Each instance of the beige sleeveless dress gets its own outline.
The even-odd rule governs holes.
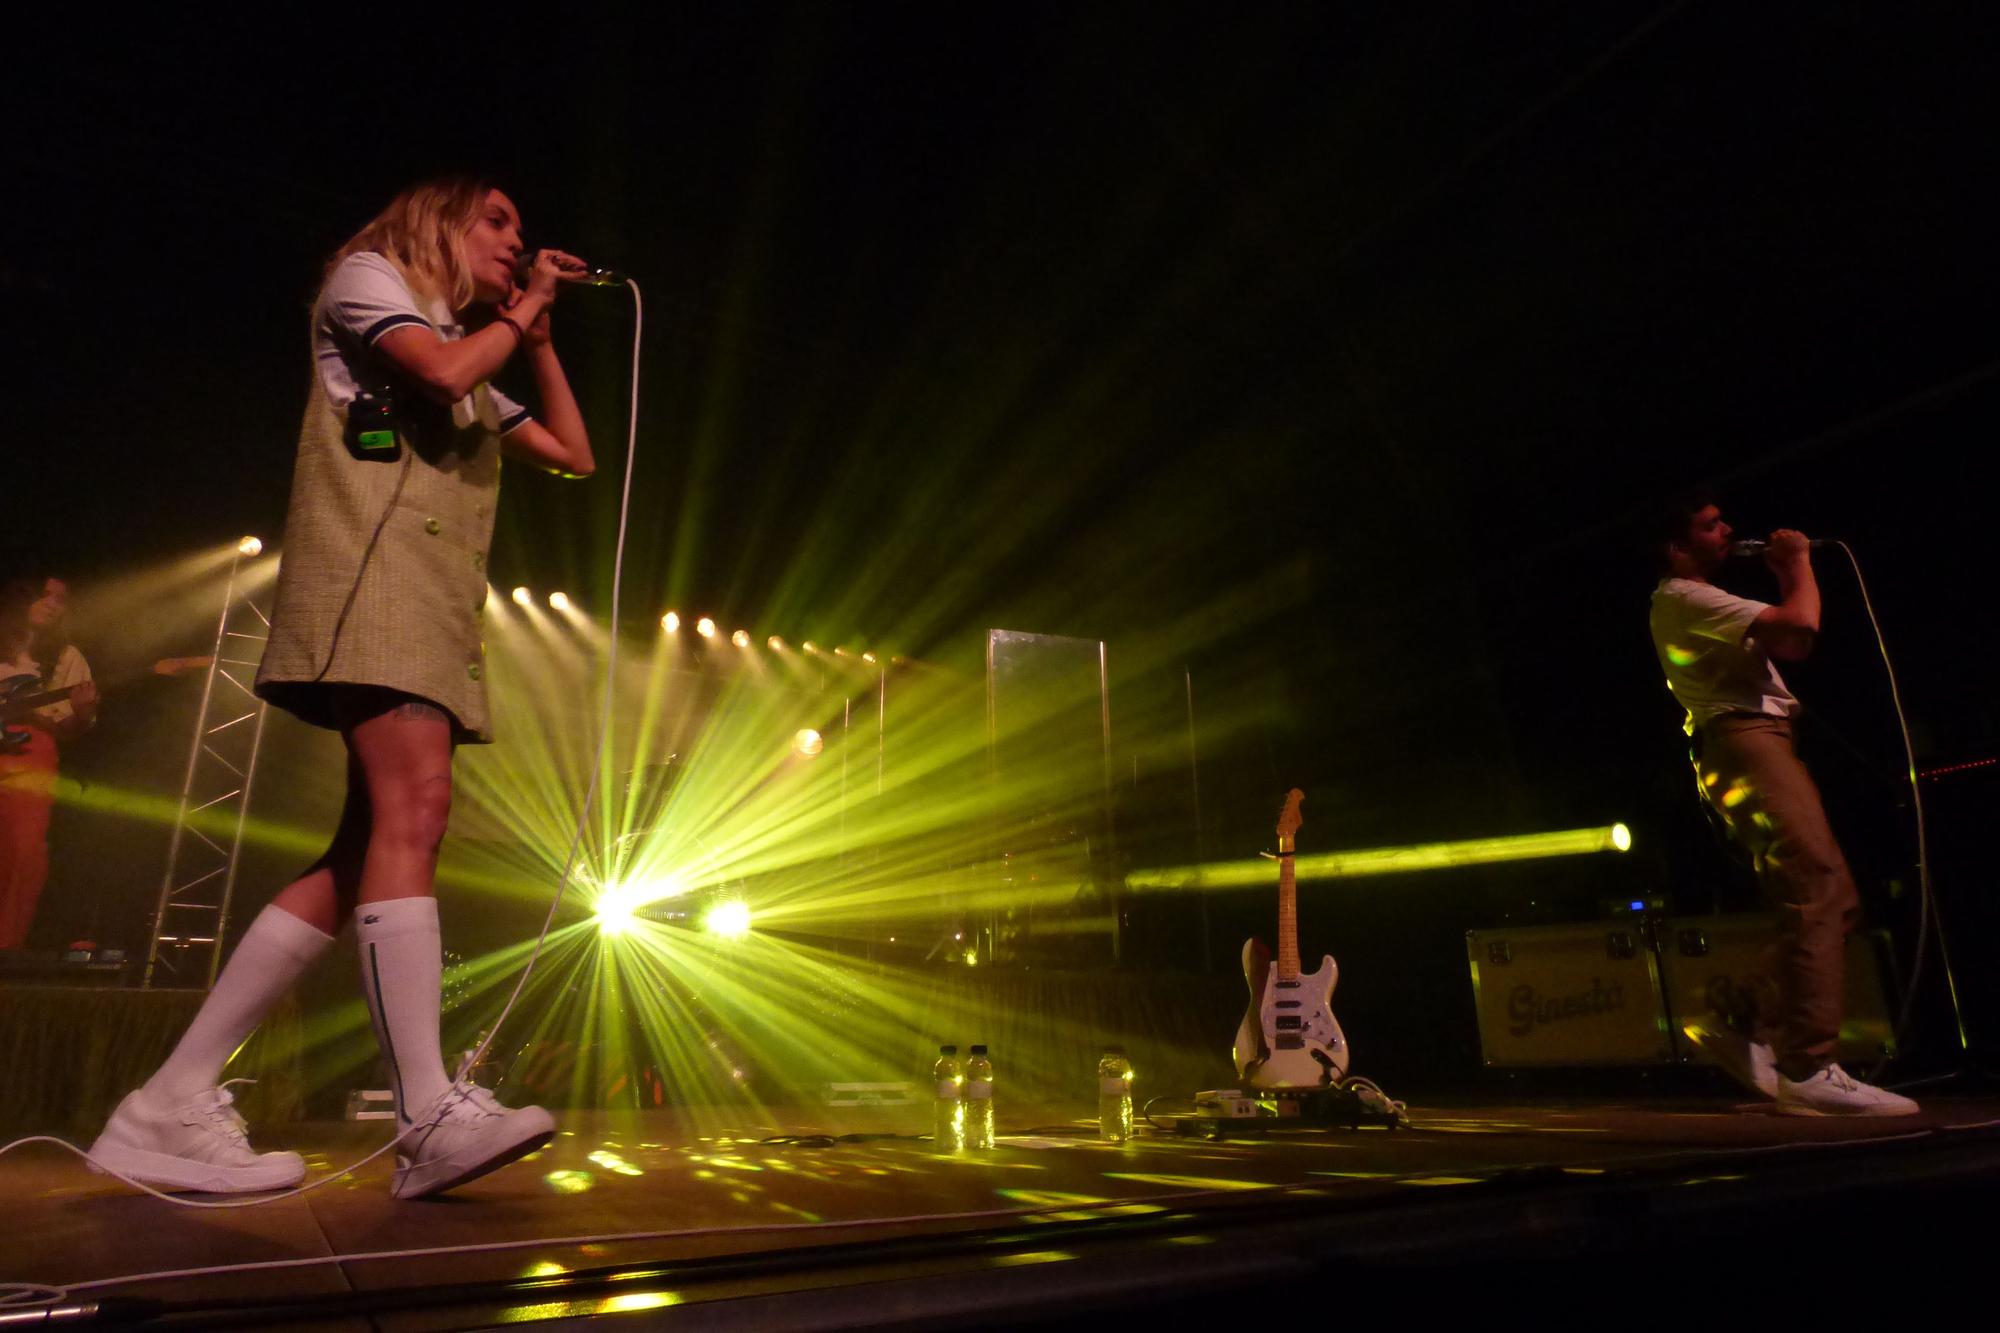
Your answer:
[[[319,727],[339,727],[332,684],[381,686],[427,700],[449,711],[460,743],[491,742],[481,624],[487,591],[486,567],[500,482],[500,412],[485,385],[450,409],[400,393],[399,457],[391,462],[357,460],[344,443],[345,410],[332,405],[316,367],[298,448],[269,638],[255,684],[257,695]]]

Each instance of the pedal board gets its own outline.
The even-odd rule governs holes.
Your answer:
[[[1395,1103],[1368,1085],[1350,1088],[1213,1090],[1195,1094],[1196,1115],[1179,1118],[1175,1123],[1176,1133],[1184,1137],[1216,1138],[1228,1135],[1336,1128],[1393,1128],[1407,1122]]]

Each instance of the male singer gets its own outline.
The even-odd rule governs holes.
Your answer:
[[[1663,510],[1655,537],[1663,577],[1652,595],[1649,625],[1669,690],[1684,708],[1700,790],[1750,860],[1778,926],[1764,962],[1776,1003],[1762,1007],[1754,1040],[1731,1032],[1718,1023],[1690,1024],[1689,1034],[1724,1069],[1789,1115],[1891,1115],[1915,1114],[1916,1102],[1852,1078],[1834,1060],[1842,1012],[1844,945],[1858,912],[1858,897],[1846,860],[1828,825],[1818,789],[1796,752],[1792,719],[1800,707],[1772,660],[1801,661],[1811,653],[1820,624],[1821,606],[1807,538],[1790,528],[1773,531],[1761,556],[1777,580],[1780,599],[1775,605],[1734,596],[1711,582],[1732,554],[1732,531],[1709,496],[1698,494]]]

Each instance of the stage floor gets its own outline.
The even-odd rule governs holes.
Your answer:
[[[928,1107],[694,1108],[642,1113],[570,1113],[548,1150],[436,1201],[398,1202],[387,1194],[387,1156],[307,1194],[251,1208],[189,1210],[135,1193],[57,1148],[39,1144],[0,1157],[1,1280],[68,1288],[70,1303],[139,1302],[98,1312],[151,1317],[160,1326],[266,1325],[418,1330],[650,1310],[663,1323],[698,1316],[705,1326],[814,1327],[1056,1322],[1148,1272],[1226,1287],[1273,1264],[1502,1260],[1530,1238],[1571,1255],[1592,1248],[1575,1229],[1629,1214],[1637,1197],[1654,1223],[1783,1212],[1869,1188],[1921,1189],[1936,1180],[1989,1189],[2000,1176],[2000,1099],[1934,1096],[1916,1119],[1790,1119],[1716,1100],[1411,1106],[1408,1127],[1289,1131],[1209,1140],[1153,1131],[1121,1146],[1096,1141],[1080,1106],[1003,1110],[1001,1144],[989,1153],[939,1157],[925,1140]],[[263,1133],[258,1145],[305,1151],[316,1181],[383,1144],[383,1124],[305,1123]],[[139,1276],[255,1263],[275,1266],[189,1276]]]

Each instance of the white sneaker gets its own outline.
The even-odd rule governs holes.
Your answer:
[[[481,1086],[458,1083],[439,1097],[399,1140],[392,1192],[396,1198],[416,1198],[440,1193],[506,1165],[545,1146],[554,1136],[555,1122],[546,1111],[536,1105],[509,1110]]]
[[[291,1188],[303,1182],[306,1168],[300,1155],[290,1152],[257,1153],[249,1147],[244,1119],[235,1111],[229,1083],[202,1093],[181,1107],[159,1107],[140,1089],[123,1099],[87,1155],[91,1166],[157,1187],[217,1193],[242,1193]]]
[[[1774,1053],[1768,1045],[1748,1039],[1719,1023],[1697,1021],[1684,1024],[1684,1033],[1702,1056],[1728,1074],[1746,1089],[1768,1099],[1775,1099],[1778,1094],[1778,1074]]]
[[[1805,1116],[1840,1115],[1869,1116],[1898,1116],[1916,1114],[1920,1108],[1914,1100],[1855,1079],[1836,1064],[1830,1064],[1807,1079],[1796,1082],[1780,1074],[1778,1078],[1777,1109],[1782,1114]]]

